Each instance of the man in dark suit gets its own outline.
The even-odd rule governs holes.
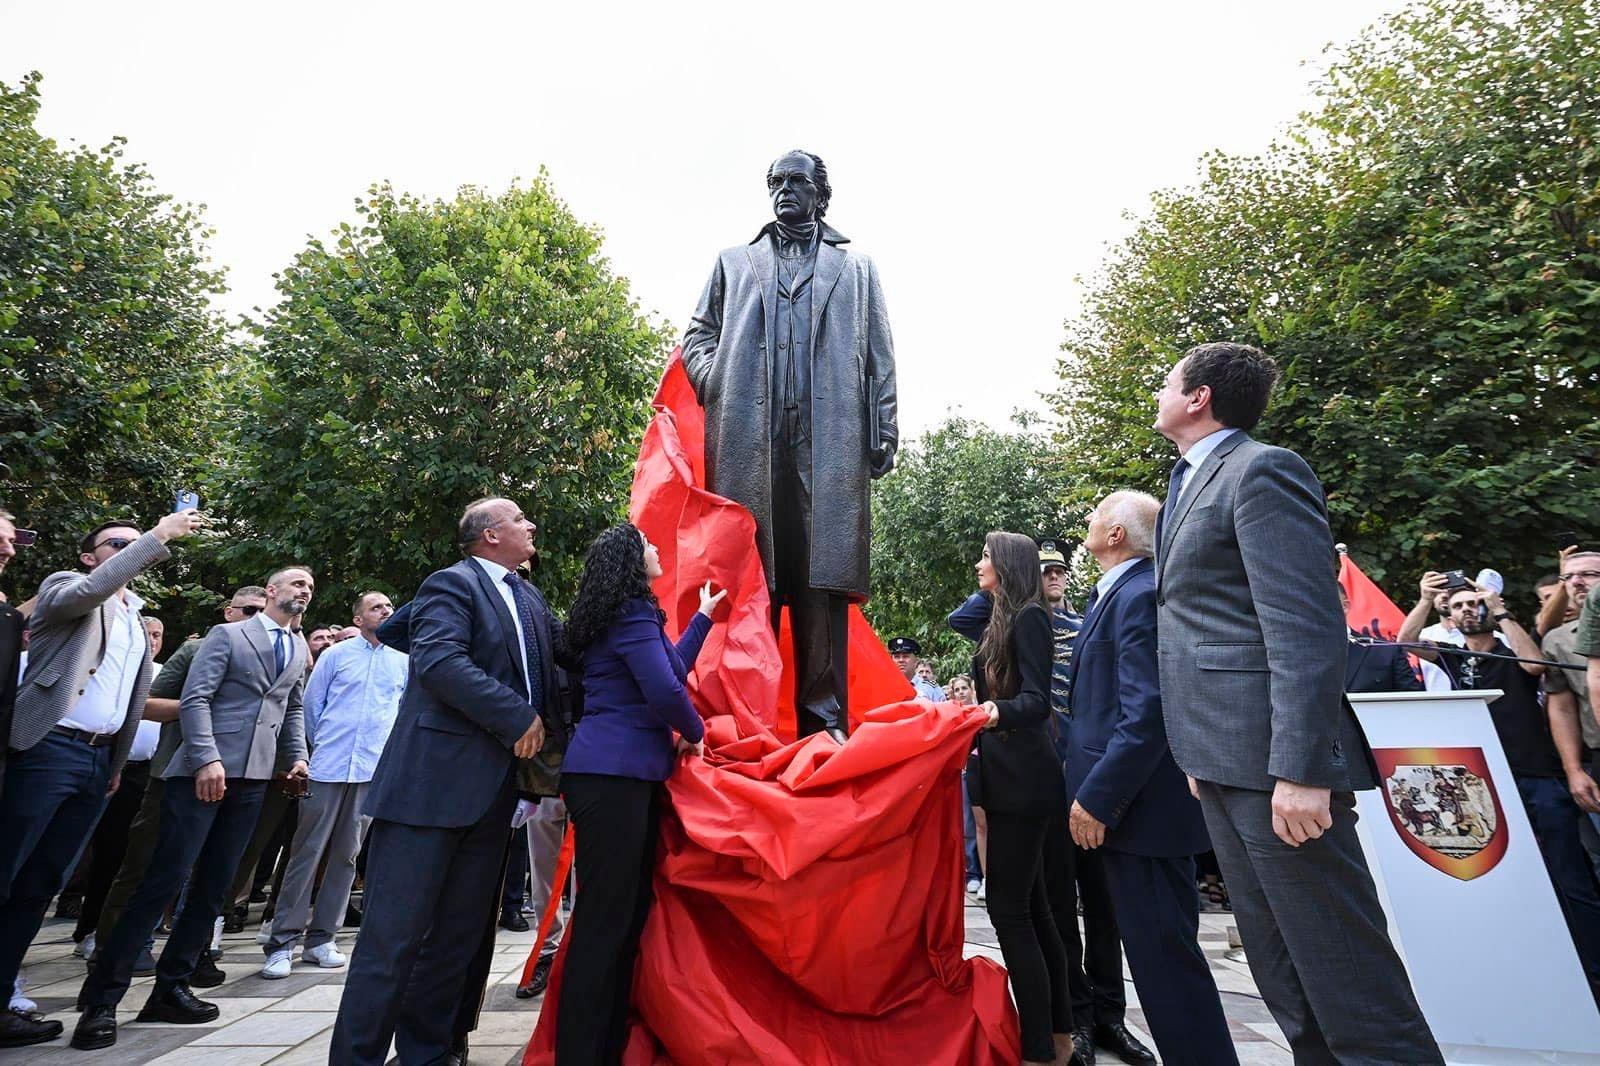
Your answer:
[[[1423,691],[1424,687],[1412,667],[1404,649],[1388,644],[1363,642],[1356,631],[1347,628],[1348,635],[1344,690],[1348,693]],[[1342,611],[1348,618],[1350,597],[1341,584],[1338,589]]]
[[[534,755],[560,723],[553,653],[561,631],[537,589],[514,572],[533,555],[535,526],[512,501],[492,497],[469,504],[459,524],[458,541],[467,558],[429,576],[418,592],[409,616],[410,672],[397,721],[377,768],[366,808],[372,818],[360,949],[353,958],[329,1054],[333,1062],[382,1066],[392,1037],[401,1062],[438,1062],[460,1057],[452,1031],[469,966],[497,899],[516,798],[515,759]]]
[[[6,601],[4,595],[0,592],[0,738],[8,738],[19,676],[22,636],[25,620],[20,612]],[[15,555],[20,544],[14,516],[0,507],[0,574]],[[0,743],[0,788],[3,788],[5,759],[9,744]]]
[[[244,620],[213,627],[200,644],[187,674],[178,708],[182,742],[165,769],[159,825],[147,873],[98,950],[78,998],[85,1008],[72,1036],[72,1047],[92,1051],[117,1041],[116,1008],[128,990],[137,960],[163,910],[188,877],[186,896],[157,964],[155,985],[137,1020],[200,1025],[216,1020],[221,1008],[194,995],[190,987],[200,955],[209,946],[214,924],[224,908],[235,869],[255,827],[276,766],[283,764],[290,778],[305,779],[308,767],[301,703],[309,649],[292,626],[310,603],[316,583],[304,567],[285,567],[267,579],[265,611]]]
[[[1162,715],[1156,647],[1156,591],[1151,557],[1159,501],[1139,492],[1116,492],[1105,498],[1089,516],[1086,545],[1104,572],[1090,596],[1072,664],[1071,696],[1072,724],[1067,737],[1066,783],[1071,802],[1069,821],[1074,843],[1099,857],[1141,1006],[1164,1063],[1210,1066],[1237,1062],[1217,988],[1197,939],[1199,904],[1192,856],[1210,848],[1201,811],[1168,749]]]
[[[1255,982],[1300,1063],[1443,1063],[1395,950],[1355,830],[1354,789],[1375,787],[1370,751],[1343,693],[1347,631],[1331,574],[1334,552],[1320,484],[1298,454],[1253,441],[1248,435],[1266,408],[1278,371],[1268,355],[1245,344],[1215,343],[1192,348],[1173,369],[1158,396],[1156,426],[1180,451],[1158,521],[1156,593],[1162,706],[1172,754],[1191,780],[1227,883]]]

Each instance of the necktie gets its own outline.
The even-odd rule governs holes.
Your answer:
[[[1084,615],[1086,625],[1089,616],[1092,612],[1100,597],[1100,589],[1098,583],[1091,588],[1087,596]]]
[[[1180,458],[1174,465],[1169,480],[1168,493],[1158,513],[1156,531],[1156,544],[1158,551],[1162,543],[1163,533],[1168,517],[1176,507],[1182,487],[1184,474],[1190,468],[1186,459]]]
[[[281,675],[286,665],[287,660],[284,643],[285,632],[281,629],[273,629],[274,643],[274,657],[277,674]]]
[[[537,632],[532,597],[515,572],[509,572],[503,580],[510,586],[524,638],[529,688],[529,700],[537,712],[542,710],[543,692],[540,647]]]

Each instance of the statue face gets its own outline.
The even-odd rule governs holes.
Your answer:
[[[792,154],[782,157],[772,168],[767,182],[776,217],[785,224],[796,225],[814,221],[819,195],[814,165],[808,156],[800,154]]]

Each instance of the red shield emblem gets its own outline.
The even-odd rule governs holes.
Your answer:
[[[1391,822],[1408,848],[1430,866],[1458,879],[1470,880],[1491,871],[1507,851],[1508,837],[1502,807],[1481,748],[1373,749],[1381,777],[1381,785]]]

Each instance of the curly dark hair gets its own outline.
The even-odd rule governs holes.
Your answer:
[[[578,590],[565,626],[565,642],[572,655],[580,654],[616,620],[623,606],[629,599],[643,598],[659,610],[659,605],[646,576],[643,534],[629,522],[605,529],[595,540],[587,552]]]

